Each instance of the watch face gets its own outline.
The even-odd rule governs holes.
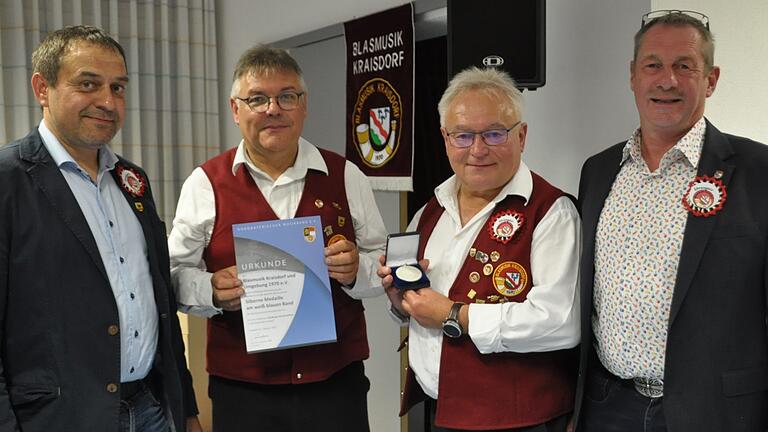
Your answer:
[[[448,320],[443,323],[443,333],[447,336],[453,338],[459,338],[462,334],[462,330],[458,322],[452,320]]]

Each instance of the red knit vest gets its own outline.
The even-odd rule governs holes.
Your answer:
[[[443,338],[435,425],[448,428],[478,430],[508,429],[540,424],[572,411],[574,402],[576,359],[572,350],[535,353],[519,353],[513,352],[481,354],[467,335],[457,339]],[[450,300],[466,303],[524,302],[532,287],[532,275],[530,263],[531,244],[534,229],[556,200],[565,194],[532,172],[533,190],[527,205],[521,196],[509,196],[498,204],[476,238],[465,261],[449,291]],[[524,221],[519,231],[506,245],[491,237],[491,228],[495,217],[509,210],[522,214]],[[418,225],[421,236],[418,256],[422,259],[427,242],[444,210],[433,197],[425,208]],[[409,367],[405,387],[401,415],[426,397]],[[489,263],[494,270],[488,274],[483,270]]]
[[[322,381],[352,362],[368,358],[369,353],[362,302],[347,295],[336,280],[331,279],[332,294],[336,324],[337,342],[262,353],[247,354],[241,312],[226,312],[208,319],[207,370],[210,374],[234,380],[264,384],[298,384]],[[201,166],[211,182],[215,198],[216,218],[211,239],[203,255],[208,271],[212,273],[235,264],[232,224],[278,219],[244,165],[239,166],[236,175],[232,176],[232,167],[236,149],[232,149],[208,161]],[[338,234],[355,243],[355,233],[348,204],[344,179],[345,159],[331,152],[320,150],[328,169],[328,174],[308,169],[302,194],[295,217],[319,215],[324,228],[326,247],[330,238]]]

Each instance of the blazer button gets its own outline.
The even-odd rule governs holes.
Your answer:
[[[106,387],[107,391],[110,393],[116,393],[118,390],[118,385],[114,383],[109,383]]]
[[[301,380],[302,379],[302,375],[301,373],[297,373],[296,376],[297,380]]]
[[[119,326],[114,324],[109,326],[108,327],[108,333],[110,336],[114,336],[118,334],[119,332]]]

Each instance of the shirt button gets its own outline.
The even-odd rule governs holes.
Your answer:
[[[135,295],[134,293],[130,293],[130,297],[132,300],[135,299]]]
[[[296,376],[297,379],[300,380],[302,379],[302,375],[301,373],[297,373]]]
[[[108,333],[110,336],[114,336],[118,334],[119,332],[119,326],[114,324],[109,326],[108,327]]]
[[[106,390],[110,393],[116,393],[118,390],[118,385],[114,383],[110,383],[106,386]]]
[[[128,372],[133,373],[134,373],[134,369],[135,371],[134,367],[131,367],[130,371]]]
[[[134,337],[138,337],[139,336],[139,332],[137,331],[135,331],[134,336]]]
[[[120,263],[124,263],[124,261],[125,261],[123,257],[121,257],[119,258],[120,262]]]
[[[114,224],[110,219],[109,224],[109,226],[112,227],[114,226]]]

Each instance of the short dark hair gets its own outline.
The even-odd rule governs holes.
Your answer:
[[[40,73],[49,85],[54,88],[57,83],[58,75],[61,65],[62,58],[66,55],[66,51],[72,48],[73,44],[77,42],[84,42],[101,46],[119,53],[122,57],[127,70],[127,64],[124,51],[121,45],[114,39],[102,30],[92,26],[79,25],[65,27],[48,34],[33,53],[32,58],[33,73]]]
[[[690,26],[697,30],[702,38],[701,51],[705,64],[705,72],[709,72],[714,67],[714,37],[710,30],[701,20],[683,13],[677,12],[670,12],[670,13],[651,20],[641,27],[634,37],[634,50],[633,61],[637,61],[637,56],[645,34],[651,28],[657,25],[662,25],[678,27],[683,27]]]
[[[248,74],[254,73],[259,75],[277,72],[291,72],[296,74],[299,78],[302,89],[306,91],[306,85],[303,78],[302,70],[296,61],[285,49],[276,48],[260,44],[250,48],[243,53],[237,62],[233,76],[233,84],[231,97],[234,97],[239,90],[239,80],[244,76]]]

